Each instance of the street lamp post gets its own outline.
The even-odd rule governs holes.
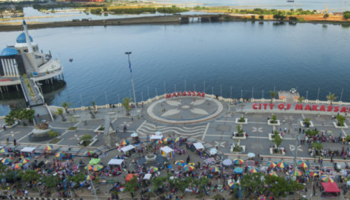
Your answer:
[[[134,82],[133,80],[132,71],[130,59],[130,54],[133,52],[125,52],[126,55],[128,55],[129,68],[131,76],[132,87],[133,91],[134,100],[135,106],[137,105],[136,102],[136,98],[135,91]]]

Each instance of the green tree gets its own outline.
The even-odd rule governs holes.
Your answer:
[[[259,18],[260,20],[264,20],[264,15],[260,15]]]
[[[346,11],[343,13],[343,17],[346,19],[350,19],[350,11]]]
[[[337,115],[338,126],[344,126],[345,117],[341,115]]]
[[[242,135],[244,132],[241,125],[238,125],[236,128],[237,131],[239,135]]]
[[[124,186],[125,186],[124,192],[128,192],[132,193],[132,192],[136,191],[138,185],[137,178],[136,176],[132,176],[134,177],[127,182],[126,183]]]
[[[329,16],[329,14],[325,13],[327,14],[324,14],[323,18],[326,20]]]
[[[280,136],[280,135],[276,130],[274,133],[274,137],[272,142],[275,144],[277,149],[278,149],[278,148],[281,144],[283,140]]]
[[[6,115],[4,119],[5,119],[5,123],[10,126],[14,124],[15,123],[15,119],[11,114],[10,116],[10,112],[8,115]]]
[[[311,130],[309,129],[305,131],[305,135],[306,134],[310,137],[312,137],[318,134],[319,131],[314,129],[315,130]]]
[[[72,104],[73,103],[68,103],[64,101],[61,103],[61,105],[65,110],[66,113],[68,113],[68,109]]]
[[[68,180],[76,183],[79,184],[80,181],[84,181],[85,180],[85,176],[84,173],[81,172],[72,176],[70,176],[69,175]]]
[[[265,186],[264,180],[263,182],[264,176],[262,173],[255,173],[253,174],[247,174],[242,177],[241,182],[242,191],[246,191],[244,189],[248,188],[247,189],[249,190],[246,190],[248,193],[252,191],[256,191],[260,194],[259,195],[263,194],[263,193],[265,189],[264,184]]]
[[[97,109],[95,101],[92,101],[91,103],[94,109],[95,114],[97,111]]]
[[[32,182],[38,180],[40,178],[40,174],[37,171],[33,170],[26,170],[25,172],[21,171],[18,173],[18,177],[19,177],[23,180],[27,182],[31,182],[29,183],[32,184]]]
[[[57,185],[58,184],[60,183],[59,176],[44,176],[42,177],[41,178],[41,182],[43,182],[46,186],[48,189],[55,188]]]
[[[323,146],[322,144],[317,142],[313,142],[312,145],[313,148],[319,150],[320,150],[324,147]]]
[[[55,130],[50,130],[48,133],[49,137],[53,137],[51,138],[56,137],[58,136],[58,132],[54,131]]]
[[[89,134],[84,134],[80,139],[81,141],[85,141],[83,142],[84,146],[86,146],[91,142],[92,138],[93,137]]]
[[[270,123],[277,123],[277,116],[274,114],[272,114],[271,119],[272,122]]]
[[[162,186],[163,186],[164,183],[167,179],[167,177],[163,177],[159,176],[155,178],[155,180],[154,178],[152,182],[153,184],[153,191],[159,190],[158,189]]]
[[[303,123],[307,126],[305,127],[309,127],[311,123],[311,121],[310,123],[311,118],[305,118],[303,121]]]
[[[298,191],[304,188],[303,185],[300,184],[295,181],[290,180],[286,181],[284,177],[278,177],[266,175],[265,178],[265,183],[270,187],[267,187],[267,190],[273,193],[274,196],[278,198],[279,197],[286,197],[289,193],[290,192]]]
[[[126,112],[126,116],[129,116],[130,114],[131,106],[130,108],[130,103],[132,99],[133,98],[129,98],[127,97],[123,99],[123,103],[122,104]]]
[[[56,112],[55,113],[61,116],[62,121],[66,121],[66,119],[63,114],[63,109],[62,108],[58,108]]]
[[[326,96],[326,97],[329,102],[330,100],[330,105],[332,105],[333,101],[335,101],[337,98],[334,93],[332,94]]]
[[[77,118],[72,115],[73,116],[70,116],[69,120],[71,124],[71,127],[73,127],[73,123],[77,122]]]
[[[298,98],[298,103],[302,103],[305,98],[303,95],[302,97]]]
[[[276,92],[272,91],[270,91],[271,102],[272,104],[273,98],[274,100],[276,96]]]

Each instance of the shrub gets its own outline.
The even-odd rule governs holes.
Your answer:
[[[50,137],[57,137],[58,136],[58,132],[51,130],[50,130],[48,134]]]
[[[245,122],[245,118],[243,117],[244,116],[240,117],[238,121],[241,122]]]

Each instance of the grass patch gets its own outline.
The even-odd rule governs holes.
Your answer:
[[[78,128],[76,127],[69,127],[68,130],[76,130]]]
[[[52,140],[48,143],[52,144],[56,144],[60,141],[62,140],[60,138],[56,138]]]

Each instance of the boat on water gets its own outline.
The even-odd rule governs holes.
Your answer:
[[[63,72],[63,67],[58,59],[54,59],[51,54],[51,52],[47,53],[43,53],[39,48],[38,44],[33,42],[33,39],[28,33],[27,25],[25,21],[23,21],[23,32],[19,34],[14,45],[9,45],[0,52],[0,92],[12,90],[14,87],[18,91],[20,87],[21,83],[21,77],[26,74],[30,79],[36,83],[40,81],[43,84],[48,83],[52,84],[54,80],[63,78],[62,74]]]

